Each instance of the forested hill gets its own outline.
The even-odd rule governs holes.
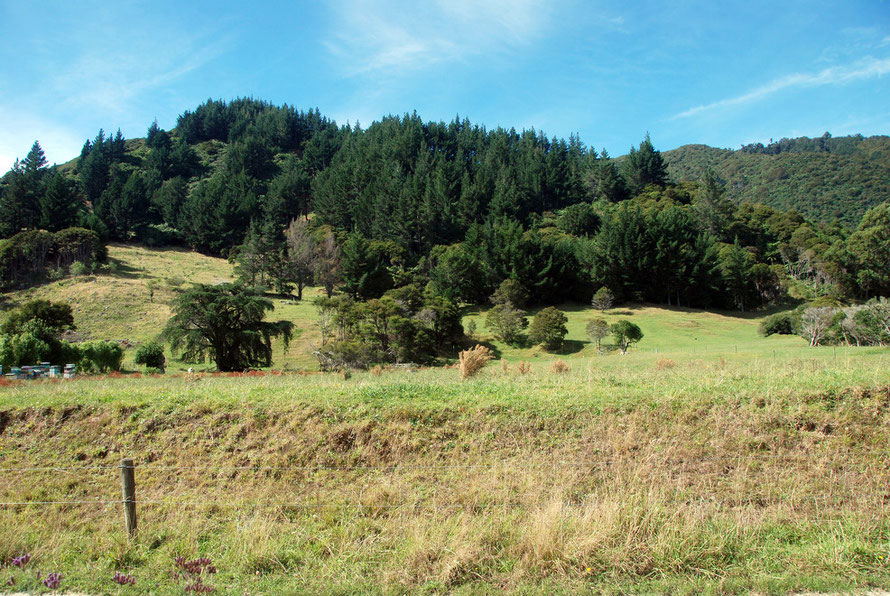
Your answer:
[[[50,168],[38,142],[0,181],[0,290],[63,274],[68,266],[108,240],[158,245],[177,244],[237,261],[242,282],[272,286],[282,293],[314,283],[364,301],[409,287],[414,307],[425,304],[415,290],[431,290],[426,302],[441,298],[459,303],[488,303],[503,284],[519,290],[512,303],[554,304],[570,299],[585,301],[601,286],[627,300],[743,309],[780,300],[787,294],[810,297],[859,298],[890,294],[890,215],[887,138],[795,139],[733,151],[687,146],[662,155],[647,136],[619,160],[584,145],[578,137],[555,138],[534,130],[490,129],[458,117],[449,122],[423,121],[417,113],[385,117],[365,128],[338,125],[315,110],[304,111],[252,99],[210,101],[182,114],[170,132],[150,124],[144,139],[128,139],[101,131],[84,145],[79,158],[67,167]]]
[[[766,145],[753,143],[735,151],[700,145],[686,145],[663,153],[668,172],[673,180],[700,180],[706,168],[710,167],[725,182],[726,194],[735,203],[745,202],[762,203],[784,211],[795,210],[809,219],[826,222],[838,219],[845,224],[855,226],[867,210],[890,198],[890,136],[865,137],[861,136],[832,137],[826,133],[823,137],[786,139]]]

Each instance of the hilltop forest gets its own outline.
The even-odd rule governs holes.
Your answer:
[[[796,139],[730,151],[691,145],[662,154],[647,137],[618,160],[583,144],[577,137],[553,138],[535,130],[489,129],[458,117],[450,122],[425,122],[416,114],[389,116],[367,127],[338,125],[317,110],[304,111],[251,99],[211,100],[179,116],[175,129],[163,130],[154,122],[140,140],[100,131],[71,163],[50,168],[38,142],[0,182],[0,281],[7,289],[103,259],[102,246],[109,241],[186,245],[204,253],[230,257],[244,283],[300,296],[305,285],[316,284],[359,301],[374,300],[396,290],[415,313],[462,303],[485,303],[505,282],[531,305],[590,300],[596,289],[606,287],[620,300],[744,310],[788,297],[848,301],[890,294],[890,218],[888,137]]]

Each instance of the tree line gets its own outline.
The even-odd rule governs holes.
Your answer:
[[[456,303],[483,303],[506,279],[516,282],[528,293],[530,304],[545,305],[570,300],[589,301],[595,288],[606,286],[618,299],[744,310],[786,298],[857,300],[890,293],[890,209],[885,203],[870,210],[855,229],[809,221],[798,214],[751,203],[736,205],[728,199],[723,181],[707,169],[698,180],[671,181],[662,156],[647,136],[618,161],[575,138],[552,138],[536,130],[489,129],[458,117],[450,122],[425,122],[416,114],[386,117],[364,129],[359,124],[340,126],[315,110],[304,111],[252,99],[229,101],[210,100],[179,117],[176,128],[167,132],[153,122],[142,140],[100,133],[86,143],[72,168],[48,168],[39,143],[0,180],[0,234],[6,238],[34,230],[56,231],[75,226],[91,231],[98,239],[182,244],[234,260],[244,283],[267,285],[279,293],[295,292],[299,299],[306,284],[322,283],[331,295],[336,287],[357,301],[380,299],[389,291],[413,284]],[[823,145],[831,151],[836,140],[823,138]]]

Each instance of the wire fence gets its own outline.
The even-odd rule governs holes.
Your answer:
[[[448,510],[530,509],[549,505],[557,498],[562,498],[564,507],[584,507],[597,497],[595,492],[587,494],[588,502],[582,497],[567,501],[558,492],[560,487],[552,486],[531,492],[516,492],[510,487],[502,486],[507,495],[500,495],[489,487],[488,492],[457,502],[441,502],[441,495],[395,503],[366,504],[356,497],[344,499],[342,495],[329,495],[328,502],[321,502],[321,495],[299,501],[288,500],[188,499],[135,499],[134,488],[128,488],[124,482],[124,497],[120,499],[96,498],[46,499],[42,500],[14,499],[0,502],[0,508],[44,506],[117,506],[122,504],[153,506],[252,509],[267,508],[319,510],[389,511],[396,510],[414,511],[427,509]],[[193,465],[149,465],[137,467],[130,462],[125,465],[0,467],[0,474],[54,473],[90,474],[118,471],[132,475],[137,468],[140,473],[185,471],[200,472],[210,477],[227,472],[310,472],[317,471],[356,472],[464,471],[502,468],[513,474],[517,469],[538,470],[568,465],[579,469],[608,468],[615,464],[632,462],[638,459],[630,456],[621,458],[594,458],[536,463],[506,461],[472,464],[376,465],[310,465],[288,466],[243,465],[221,466]],[[890,503],[890,488],[885,481],[876,482],[878,491],[868,492],[860,489],[837,491],[830,484],[825,494],[791,494],[779,497],[754,491],[727,497],[708,495],[688,496],[680,488],[666,498],[665,503],[688,506],[698,504],[739,508],[777,505],[798,506],[805,503],[820,504],[827,507],[839,507],[855,503],[869,503],[882,512]],[[638,458],[663,465],[683,466],[703,462],[738,463],[770,461],[779,464],[791,461],[826,464],[850,464],[840,453],[805,453],[801,454],[756,454],[735,456],[666,458]],[[867,469],[890,469],[890,462],[882,461],[868,464]],[[558,494],[547,495],[548,489]],[[671,472],[684,471],[682,467]],[[880,453],[871,451],[872,457]]]

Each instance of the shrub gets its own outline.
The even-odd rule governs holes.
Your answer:
[[[69,271],[72,276],[78,277],[86,274],[88,269],[86,265],[83,262],[77,261],[70,266]]]
[[[140,364],[153,369],[157,369],[163,373],[165,368],[165,357],[163,347],[159,344],[154,342],[150,342],[139,347],[136,352],[134,360],[136,364]]]
[[[793,328],[792,317],[790,313],[777,313],[762,320],[759,326],[758,331],[762,336],[767,337],[774,334],[786,335],[790,335],[794,334]]]
[[[564,338],[568,331],[566,327],[568,320],[564,313],[554,307],[547,307],[538,312],[534,318],[529,329],[529,339],[532,344],[540,344],[548,351],[554,351],[559,350],[562,346]]]
[[[105,373],[111,371],[120,371],[123,359],[123,349],[116,343],[108,341],[93,341],[84,343],[81,348],[82,354],[81,364],[84,369],[90,371],[96,371],[100,373]]]
[[[508,278],[502,281],[490,298],[491,303],[495,305],[507,304],[508,303],[518,307],[522,307],[526,305],[529,299],[529,293],[521,283],[516,280]]]
[[[566,373],[570,371],[570,368],[563,360],[559,359],[554,361],[550,369],[552,373],[557,374],[562,374]]]
[[[592,300],[592,306],[597,309],[603,311],[612,308],[614,301],[614,294],[606,287],[601,287],[595,293]]]
[[[521,310],[515,308],[510,302],[497,305],[490,309],[486,317],[486,325],[494,334],[498,339],[509,344],[518,344],[522,343],[522,330],[528,326],[528,321]]]
[[[657,369],[662,370],[671,369],[676,365],[675,361],[664,358],[660,358],[656,363]]]
[[[464,350],[459,353],[459,365],[460,375],[462,379],[468,378],[473,376],[483,369],[494,356],[488,348],[477,344],[475,347],[469,350]]]

